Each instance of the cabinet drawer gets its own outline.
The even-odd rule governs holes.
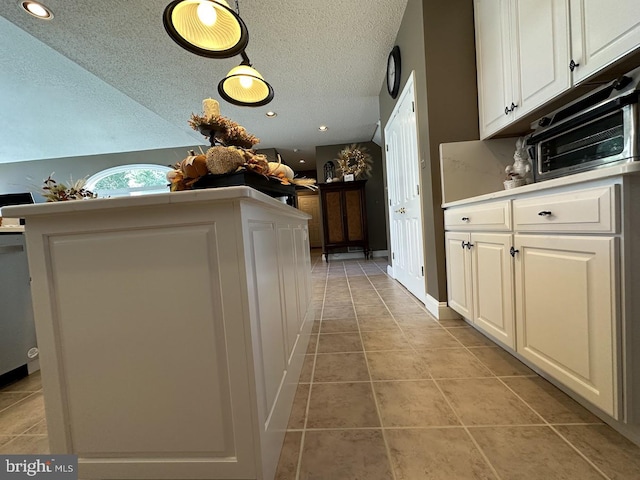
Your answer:
[[[444,215],[445,229],[466,230],[476,230],[481,229],[487,231],[507,231],[511,229],[511,201],[501,201],[478,205],[449,208],[445,210]]]
[[[579,232],[600,232],[617,233],[618,229],[617,212],[617,204],[618,190],[617,185],[609,186],[526,199],[517,199],[513,201],[515,230],[520,231]]]

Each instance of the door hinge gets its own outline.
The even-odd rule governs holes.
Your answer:
[[[389,206],[393,205],[392,204],[391,199],[389,199]]]
[[[420,195],[420,189],[419,185],[416,185],[417,191],[417,195]]]
[[[412,103],[412,112],[415,112],[415,104],[413,100]]]
[[[392,259],[395,259],[395,253],[392,252]]]
[[[387,143],[386,145],[386,151],[388,152],[389,151],[389,147]]]
[[[421,266],[421,273],[424,278],[424,266]]]

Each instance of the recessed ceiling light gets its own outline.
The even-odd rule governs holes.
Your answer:
[[[53,18],[53,14],[49,8],[38,2],[34,1],[21,1],[20,4],[23,9],[29,14],[37,18],[41,19],[50,20]]]
[[[299,163],[305,163],[305,161],[306,160],[303,159],[299,160]]]
[[[322,125],[317,129],[322,132],[326,132],[328,129],[328,127],[324,125]]]
[[[265,115],[270,118],[276,117],[277,115],[277,113],[272,111],[267,111]]]

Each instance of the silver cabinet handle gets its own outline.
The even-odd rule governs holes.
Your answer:
[[[541,211],[537,214],[540,216],[544,216],[543,217],[547,216],[551,216],[552,214],[552,212],[550,211]]]
[[[461,221],[468,222],[470,221],[469,217],[463,217],[462,216]]]

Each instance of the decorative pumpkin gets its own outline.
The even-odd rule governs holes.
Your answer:
[[[185,178],[198,178],[205,175],[209,173],[207,166],[206,159],[205,155],[192,155],[185,158],[180,164],[180,168]]]
[[[269,175],[278,177],[282,178],[293,179],[294,177],[294,173],[292,169],[288,166],[284,164],[277,162],[269,162]]]
[[[206,159],[206,164],[209,172],[213,174],[222,174],[234,172],[246,162],[242,150],[232,146],[229,147],[217,146],[207,150]]]

